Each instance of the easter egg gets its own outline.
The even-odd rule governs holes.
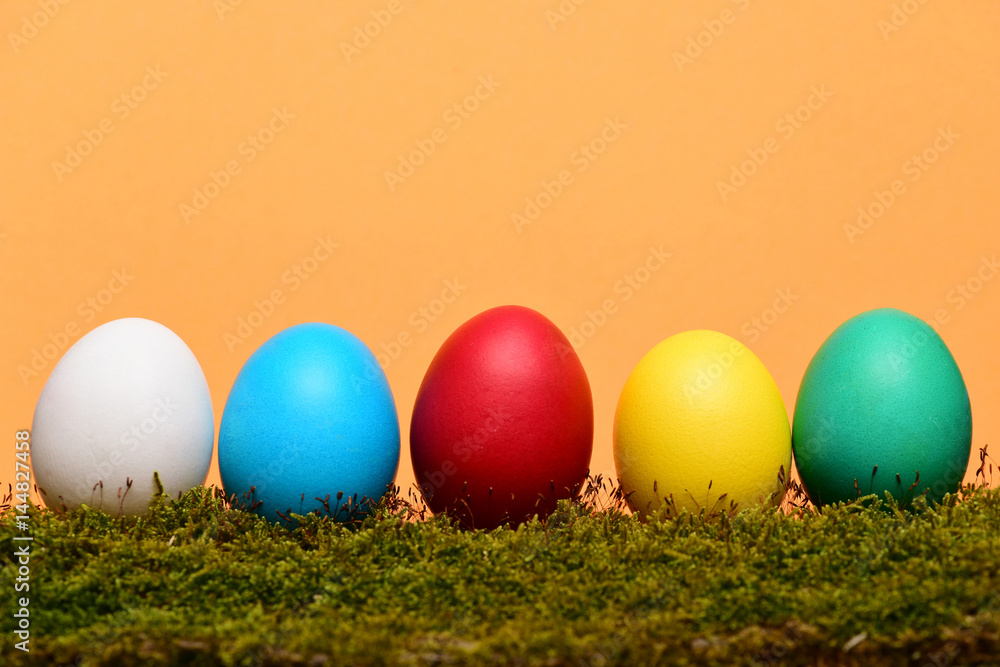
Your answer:
[[[503,524],[517,524],[537,514],[542,519],[554,510],[558,500],[576,496],[586,478],[593,446],[593,406],[590,388],[583,366],[566,337],[551,321],[532,309],[511,305],[494,308],[477,315],[457,329],[444,343],[432,361],[418,392],[411,421],[410,442],[414,473],[429,507],[433,512],[448,512],[469,527],[491,529]]]
[[[947,493],[955,492],[963,479],[971,451],[972,419],[968,393],[961,373],[949,349],[934,329],[915,316],[887,307],[862,313],[841,324],[820,347],[806,370],[798,394],[793,423],[793,444],[797,468],[807,495],[816,506],[846,500],[873,493],[884,499],[887,491],[905,504],[920,493],[938,501]]]
[[[84,504],[115,514],[134,515],[145,512],[156,490],[153,473],[157,473],[165,493],[173,496],[204,483],[210,466],[214,441],[214,418],[210,393],[203,371],[191,350],[174,332],[159,323],[138,317],[110,321],[90,331],[69,348],[51,372],[38,400],[33,418],[31,456],[34,478],[47,505],[65,504],[72,509]]]
[[[356,336],[338,326],[322,323],[305,323],[283,330],[265,342],[247,360],[235,380],[224,409],[219,438],[219,464],[224,490],[236,495],[259,515],[277,523],[289,523],[289,513],[304,515],[317,510],[342,522],[358,518],[385,494],[397,471],[400,452],[399,424],[394,400],[386,377],[371,351]]]
[[[790,431],[786,409],[776,384],[762,362],[739,341],[716,331],[697,330],[680,333],[665,339],[643,357],[628,378],[621,393],[614,418],[613,441],[616,470],[630,508],[644,517],[665,504],[670,515],[685,509],[695,514],[704,510],[710,515],[780,502],[789,477],[791,458]]]

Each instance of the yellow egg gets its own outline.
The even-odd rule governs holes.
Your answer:
[[[666,502],[672,514],[684,508],[697,515],[704,507],[707,514],[780,503],[789,475],[792,451],[788,416],[777,385],[762,362],[741,342],[715,331],[697,330],[676,334],[654,347],[631,372],[619,399],[614,422],[614,456],[617,473],[632,509],[644,516]]]

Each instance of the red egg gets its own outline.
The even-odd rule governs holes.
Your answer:
[[[417,481],[432,512],[446,511],[470,527],[490,529],[506,523],[516,525],[537,513],[542,518],[554,511],[558,499],[575,497],[586,479],[593,446],[593,403],[589,383],[581,362],[566,337],[551,321],[532,309],[513,305],[493,308],[470,319],[446,340],[430,365],[417,395],[410,430],[411,456]]]

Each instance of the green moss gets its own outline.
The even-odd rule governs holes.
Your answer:
[[[31,654],[15,651],[10,614],[5,613],[0,648],[3,664],[147,665],[492,664],[568,665],[639,664],[996,664],[1000,642],[1000,491],[968,488],[961,503],[952,496],[930,508],[919,498],[911,512],[873,498],[816,512],[795,508],[784,512],[753,510],[708,520],[688,515],[643,523],[617,509],[620,504],[563,503],[549,520],[488,532],[464,530],[392,495],[368,516],[346,526],[317,515],[298,517],[299,526],[290,531],[257,517],[215,489],[197,488],[174,502],[158,497],[148,517],[120,519],[91,509],[31,512]],[[0,516],[1,589],[13,599],[15,517],[10,509]]]

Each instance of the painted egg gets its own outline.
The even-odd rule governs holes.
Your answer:
[[[37,403],[33,420],[31,457],[35,480],[47,505],[57,505],[62,502],[72,509],[84,504],[115,514],[134,515],[146,512],[155,491],[154,473],[158,474],[165,493],[173,496],[204,483],[210,466],[214,441],[214,418],[210,393],[203,371],[189,347],[166,326],[140,317],[110,321],[89,332],[68,349],[50,374]]]
[[[616,470],[630,507],[644,517],[666,503],[668,515],[686,509],[695,515],[704,509],[708,515],[781,502],[790,472],[791,444],[788,415],[777,385],[761,361],[739,341],[716,331],[696,330],[670,336],[645,355],[627,379],[616,409],[613,437]]]
[[[806,494],[817,505],[849,500],[872,493],[884,498],[887,491],[904,503],[925,492],[929,500],[940,500],[946,493],[955,492],[965,476],[971,448],[972,422],[969,398],[963,377],[950,351],[935,330],[918,318],[899,310],[887,308],[869,311],[851,318],[835,330],[819,349],[805,372],[798,395],[793,424],[793,440],[796,463]]]
[[[219,464],[224,489],[254,507],[256,513],[276,523],[288,523],[289,512],[302,515],[316,511],[342,521],[358,518],[385,494],[397,473],[400,451],[400,436],[397,412],[386,376],[365,344],[350,332],[326,323],[307,323],[290,327],[272,337],[253,353],[238,374],[227,400],[220,429]]]
[[[470,527],[489,529],[508,523],[515,525],[537,514],[543,518],[554,510],[559,499],[575,497],[586,478],[593,446],[593,406],[590,388],[583,366],[566,337],[551,321],[532,309],[513,305],[494,308],[479,314],[458,328],[443,344],[428,369],[418,392],[411,422],[410,445],[415,475],[428,505],[436,513],[446,511]]]

